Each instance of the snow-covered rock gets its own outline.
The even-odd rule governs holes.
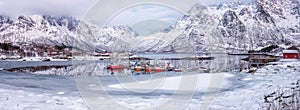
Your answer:
[[[300,21],[300,5],[298,1],[294,0],[289,0],[285,1],[279,0],[254,0],[251,4],[247,5],[237,2],[230,2],[230,3],[206,7],[197,3],[182,19],[178,21],[174,27],[170,27],[159,33],[154,34],[153,36],[165,36],[162,40],[156,40],[152,36],[152,39],[147,39],[147,42],[142,42],[138,44],[141,46],[137,46],[141,51],[168,52],[234,52],[239,51],[247,52],[247,51],[271,45],[299,45],[299,43],[295,37],[295,33],[299,33]],[[181,34],[174,35],[167,35],[175,32],[174,29]],[[165,41],[164,39],[169,39],[170,41]],[[168,38],[174,37],[172,39]]]
[[[62,45],[73,46],[88,51],[92,51],[96,50],[101,51],[105,50],[110,51],[116,51],[167,52],[225,52],[246,51],[270,45],[299,45],[299,41],[294,37],[295,33],[300,33],[300,5],[298,0],[254,0],[251,4],[245,5],[239,2],[232,2],[219,5],[205,6],[197,4],[185,15],[175,25],[149,36],[140,36],[129,27],[125,26],[97,27],[88,25],[81,21],[70,17],[57,17],[36,15],[26,16],[21,16],[14,20],[8,17],[0,16],[0,42],[36,42],[45,43],[51,45]]]
[[[52,45],[61,45],[72,46],[87,50],[95,50],[97,46],[97,48],[101,50],[109,50],[112,45],[116,42],[121,42],[123,38],[128,38],[124,36],[134,37],[138,35],[130,28],[126,26],[117,26],[101,28],[90,26],[74,18],[70,17],[54,17],[46,15],[43,16],[39,15],[31,15],[29,16],[20,16],[15,20],[11,20],[11,18],[3,16],[0,16],[0,34],[1,42],[11,42],[16,44],[25,42],[29,43],[33,42],[38,43]]]

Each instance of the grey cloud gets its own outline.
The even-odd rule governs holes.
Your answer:
[[[1,15],[5,15],[13,17],[16,17],[20,15],[24,15],[43,14],[47,14],[57,16],[73,16],[78,18],[82,17],[85,13],[93,4],[97,0],[1,0],[0,3],[0,13]]]

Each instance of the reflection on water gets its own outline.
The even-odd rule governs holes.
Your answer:
[[[57,70],[62,68],[67,69],[68,66],[34,66],[30,67],[24,67],[16,68],[4,69],[4,70],[12,72],[17,72],[28,73],[32,73],[42,71],[46,71],[52,69]]]
[[[16,72],[28,73],[37,74],[50,74],[68,76],[103,76],[116,75],[120,76],[125,75],[139,74],[143,74],[142,72],[138,72],[130,70],[130,65],[136,61],[123,60],[118,62],[118,64],[114,64],[111,62],[91,62],[83,64],[78,64],[62,66],[45,66],[27,67],[7,69],[7,71]],[[240,65],[246,65],[245,62],[241,61],[243,57],[239,56],[231,56],[224,54],[212,54],[211,56],[215,57],[215,60],[158,60],[140,61],[137,62],[148,62],[156,67],[158,67],[165,68],[165,67],[168,63],[172,64],[175,68],[180,69],[183,73],[186,72],[197,72],[201,73],[216,72],[232,71],[236,71],[239,69]],[[111,64],[116,65],[120,64],[124,65],[125,69],[111,71],[106,67]],[[161,55],[164,57],[182,57],[182,56],[186,57],[188,55],[172,54],[169,54],[165,55]],[[153,56],[150,55],[149,57],[157,57],[159,56],[153,54]],[[194,54],[189,54],[192,55]]]

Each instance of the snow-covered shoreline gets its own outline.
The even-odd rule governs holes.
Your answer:
[[[133,78],[142,79],[137,82],[126,81],[120,84],[117,78],[113,76],[97,77],[102,83],[107,93],[109,93],[114,100],[113,101],[125,107],[138,109],[147,108],[158,108],[168,102],[176,104],[173,94],[177,91],[181,91],[178,87],[182,82],[184,78],[195,78],[199,80],[191,83],[197,84],[196,89],[183,89],[194,95],[188,99],[189,101],[184,108],[190,110],[197,110],[203,106],[203,97],[209,90],[209,88],[215,91],[213,100],[209,107],[213,110],[226,109],[260,109],[264,107],[264,96],[279,89],[278,88],[288,87],[300,78],[300,60],[291,60],[289,61],[281,61],[276,64],[278,65],[269,65],[259,69],[255,74],[250,74],[245,72],[239,73],[190,73],[192,74],[179,73],[175,74],[170,72],[159,74],[163,77],[158,77],[151,80],[148,80],[155,76],[147,75],[132,76]],[[37,74],[13,73],[0,70],[0,109],[14,109],[18,110],[29,109],[44,109],[51,110],[55,109],[74,110],[81,110],[90,109],[78,90],[74,77],[70,76],[43,75]],[[142,86],[146,84],[150,85],[159,80],[163,80],[162,84],[155,88],[155,92],[140,94],[133,93],[127,90],[151,90],[150,86]],[[220,81],[221,86],[213,87],[210,84]],[[11,66],[3,62],[0,67]],[[219,80],[214,79],[216,76],[221,76]],[[92,88],[96,86],[88,85]],[[123,88],[125,87],[135,87],[133,88]]]
[[[222,109],[243,109],[241,110],[248,109],[266,109],[264,103],[264,96],[277,91],[282,88],[286,88],[291,86],[291,84],[296,82],[296,81],[300,79],[300,61],[298,60],[281,60],[281,61],[276,64],[278,65],[269,65],[265,67],[259,69],[253,74],[245,73],[241,73],[237,76],[240,76],[234,78],[235,85],[240,86],[232,91],[228,91],[221,93],[220,92],[220,97],[215,100],[215,106],[211,106],[213,110]]]

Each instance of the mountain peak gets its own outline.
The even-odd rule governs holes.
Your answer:
[[[8,24],[12,24],[13,22],[10,18],[10,17],[2,15],[0,15],[0,27],[2,27],[5,23]]]
[[[277,45],[286,44],[294,39],[291,36],[292,33],[299,33],[300,27],[299,19],[300,17],[300,6],[298,1],[294,0],[255,0],[256,4],[245,5],[233,2],[226,4],[220,5],[221,8],[204,6],[200,4],[196,4],[182,19],[178,21],[174,27],[168,28],[146,38],[135,37],[139,35],[128,26],[112,26],[101,28],[95,26],[91,26],[83,22],[72,17],[59,17],[48,15],[40,15],[20,16],[17,20],[12,20],[8,17],[0,16],[0,42],[39,42],[44,44],[74,46],[82,49],[83,50],[91,50],[122,51],[134,48],[132,51],[150,51],[155,52],[170,51],[174,52],[179,51],[185,52],[187,50],[194,52],[208,52],[219,47],[223,47],[228,51],[246,51],[253,48],[262,47],[269,45]],[[159,40],[156,38],[161,38],[164,40]]]

